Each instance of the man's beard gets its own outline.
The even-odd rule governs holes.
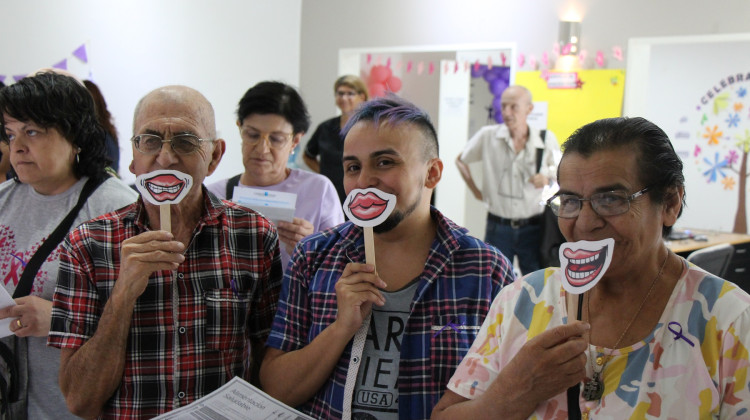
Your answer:
[[[394,210],[393,211],[384,222],[379,225],[373,227],[373,233],[385,233],[397,227],[400,223],[402,221],[412,213],[415,211],[421,200],[422,192],[420,189],[419,194],[415,201],[406,209],[404,211]]]

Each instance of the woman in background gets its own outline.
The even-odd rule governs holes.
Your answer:
[[[100,90],[96,84],[89,80],[85,80],[83,83],[93,98],[99,123],[104,128],[106,136],[105,144],[107,157],[112,161],[110,165],[116,176],[119,172],[119,148],[117,131],[113,123],[113,118],[107,107],[106,102]]]
[[[340,109],[341,115],[325,121],[318,126],[306,146],[303,159],[309,168],[329,178],[335,187],[341,203],[345,202],[346,196],[343,184],[343,166],[342,159],[344,139],[340,135],[341,130],[346,124],[351,114],[362,102],[367,101],[369,96],[366,85],[358,76],[346,75],[338,78],[334,85],[334,89],[336,106]]]
[[[298,169],[287,168],[287,161],[309,126],[309,116],[304,102],[295,89],[283,83],[266,81],[258,83],[247,91],[240,101],[237,113],[237,122],[242,140],[242,156],[245,173],[209,185],[207,189],[223,199],[232,199],[234,185],[245,186],[267,190],[297,194],[295,212],[293,222],[275,221],[281,243],[282,266],[286,269],[295,245],[301,238],[344,222],[343,212],[334,187],[328,179],[321,175]]]
[[[105,132],[98,122],[92,97],[80,81],[66,75],[50,72],[42,72],[0,89],[1,142],[8,144],[13,181],[0,184],[0,277],[7,292],[13,295],[32,257],[77,203],[82,190],[89,180],[95,180],[98,185],[77,213],[69,230],[83,222],[132,203],[138,195],[125,184],[105,172],[106,158],[104,144]],[[0,319],[9,321],[12,335],[1,340],[12,350],[21,373],[9,380],[22,391],[16,400],[3,396],[3,409],[10,401],[13,418],[46,419],[77,418],[70,414],[58,385],[60,349],[45,346],[51,323],[52,297],[57,280],[60,249],[60,244],[47,256],[32,279],[30,294],[15,299],[16,305],[0,309]],[[26,412],[22,412],[24,399],[27,403]]]

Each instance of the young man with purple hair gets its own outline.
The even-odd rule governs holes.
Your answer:
[[[316,418],[393,419],[428,419],[454,370],[470,346],[497,292],[514,279],[510,263],[498,250],[473,237],[430,205],[430,196],[441,178],[444,165],[438,156],[438,138],[427,114],[412,104],[394,96],[366,102],[350,119],[344,129],[344,184],[347,194],[356,189],[375,188],[397,196],[396,207],[386,221],[373,229],[377,267],[365,263],[363,229],[349,222],[308,237],[297,245],[283,283],[279,307],[267,345],[267,353],[261,369],[261,382],[266,392]]]

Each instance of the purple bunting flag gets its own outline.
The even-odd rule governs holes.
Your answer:
[[[86,47],[85,49],[85,44],[83,44],[79,47],[74,51],[73,50],[73,55],[82,61],[82,62],[86,63],[88,62],[87,58]]]
[[[53,65],[52,67],[55,68],[63,70],[67,70],[67,59],[63,59],[63,60]]]

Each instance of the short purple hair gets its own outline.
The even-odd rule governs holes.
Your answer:
[[[439,156],[439,148],[436,131],[427,113],[412,103],[393,94],[389,94],[385,97],[378,98],[362,103],[356,110],[340,133],[345,138],[353,126],[359,122],[371,121],[376,126],[383,124],[389,124],[394,126],[405,123],[413,125],[422,132],[426,140],[424,145],[425,159],[431,159]]]

